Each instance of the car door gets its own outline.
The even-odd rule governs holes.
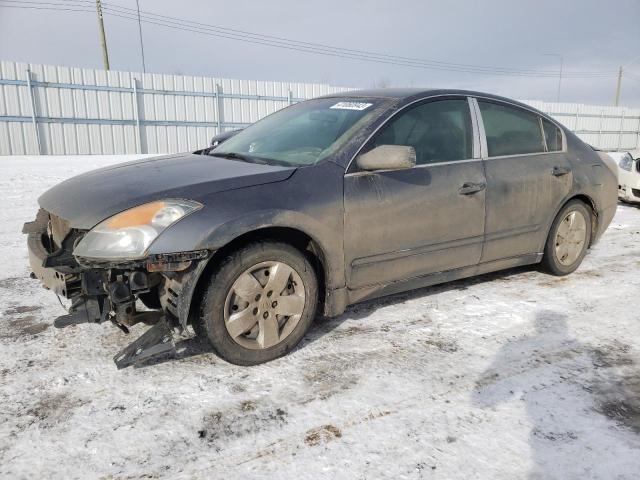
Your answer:
[[[485,240],[482,262],[486,262],[541,252],[546,238],[548,228],[556,211],[571,189],[572,173],[561,128],[534,112],[519,106],[489,99],[478,98],[476,104],[481,130],[481,137],[487,182]]]
[[[345,233],[345,256],[348,288],[352,289],[383,284],[446,270],[478,264],[481,255],[484,231],[485,203],[485,180],[482,162],[479,156],[479,135],[469,100],[465,97],[431,99],[404,108],[382,126],[359,153],[364,153],[380,145],[402,145],[414,147],[416,154],[416,166],[410,169],[389,171],[359,171],[355,159],[347,172],[344,179]]]

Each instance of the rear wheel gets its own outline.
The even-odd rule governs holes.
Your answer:
[[[313,267],[302,253],[290,245],[277,242],[261,242],[246,246],[225,259],[213,275],[202,302],[199,331],[205,333],[217,353],[231,363],[242,365],[253,365],[269,361],[284,355],[296,346],[303,337],[315,317],[318,298],[317,278]]]
[[[545,246],[543,258],[541,264],[544,270],[554,275],[560,276],[569,274],[576,270],[585,256],[591,240],[592,224],[592,216],[587,206],[579,200],[574,200],[567,203],[557,216],[553,223]]]

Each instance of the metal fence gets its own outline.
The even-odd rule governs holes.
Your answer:
[[[318,84],[224,79],[220,78],[136,73],[37,65],[11,62],[0,62],[0,155],[169,153],[190,150],[208,145],[210,138],[217,133],[246,126],[271,113],[295,102],[348,89]]]
[[[8,62],[0,62],[0,155],[171,153],[199,148],[208,144],[210,137],[221,131],[243,127],[283,107],[302,100],[349,89],[320,84],[237,80],[208,77],[132,73]],[[531,101],[525,102],[550,114],[590,144],[606,149],[632,149],[640,147],[640,109]]]

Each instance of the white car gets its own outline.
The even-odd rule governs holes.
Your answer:
[[[607,154],[615,160],[618,166],[618,195],[620,199],[626,202],[640,203],[640,159],[636,158],[635,160],[629,152],[607,152]]]

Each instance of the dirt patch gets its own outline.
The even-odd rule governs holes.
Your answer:
[[[629,428],[636,433],[640,435],[640,400],[638,396],[640,390],[634,394],[630,392],[623,393],[622,397],[615,400],[605,402],[599,405],[598,411],[622,426]]]
[[[11,277],[0,280],[0,288],[9,289],[14,289],[16,285],[20,282],[24,280],[24,278],[22,277]]]
[[[324,360],[316,360],[310,361],[305,369],[304,380],[308,387],[308,390],[312,392],[312,396],[306,398],[300,403],[304,404],[316,399],[324,400],[335,395],[353,388],[358,382],[359,376],[350,369],[353,367],[353,362],[338,358],[334,360],[326,357]]]
[[[241,402],[240,407],[241,411],[251,411],[256,410],[257,407],[255,402],[249,400]]]
[[[284,425],[287,421],[287,412],[283,409],[271,406],[261,407],[253,402],[242,402],[238,407],[225,411],[212,412],[204,417],[202,427],[198,432],[198,436],[219,451],[228,440],[240,438],[252,434]]]
[[[567,442],[579,439],[576,433],[572,431],[562,432],[544,431],[538,428],[534,428],[532,431],[532,435],[539,438],[554,442],[558,441],[561,442]]]
[[[601,346],[594,349],[592,353],[593,358],[592,362],[596,368],[609,368],[621,366],[630,366],[634,364],[634,360],[629,354],[630,350],[630,346],[618,341],[614,341],[611,345]]]
[[[47,330],[50,325],[44,322],[38,322],[35,316],[29,315],[15,320],[11,320],[6,329],[0,334],[0,338],[7,339],[15,339],[27,336],[37,335]]]
[[[640,435],[640,375],[635,358],[631,354],[631,349],[629,345],[615,340],[612,344],[595,348],[592,352],[592,361],[597,373],[595,378],[589,390],[593,393],[596,404],[595,409],[621,426],[629,429]]]
[[[81,400],[72,398],[63,394],[56,394],[40,399],[21,416],[33,417],[30,424],[37,423],[40,428],[51,428],[67,421],[73,413],[73,411],[83,403]]]
[[[356,335],[359,335],[373,332],[375,330],[372,328],[365,328],[357,326],[352,326],[345,329],[336,329],[331,332],[331,339],[346,338]]]
[[[576,273],[581,276],[588,277],[598,278],[603,277],[602,273],[599,271],[595,269],[592,269],[588,270],[580,270]]]
[[[316,446],[321,443],[325,443],[333,440],[337,438],[341,438],[342,434],[341,430],[337,427],[331,424],[327,424],[320,427],[314,428],[307,431],[304,441],[308,446]]]
[[[455,341],[451,340],[444,339],[440,337],[436,337],[432,338],[424,339],[424,344],[430,347],[434,347],[443,352],[452,353],[458,351],[459,347]]]
[[[5,310],[4,314],[7,315],[12,315],[32,312],[41,310],[43,308],[40,306],[19,305]]]

